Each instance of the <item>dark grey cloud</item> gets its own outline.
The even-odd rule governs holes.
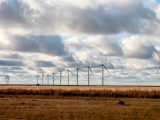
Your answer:
[[[0,60],[0,66],[23,66],[23,63],[20,61],[6,60]]]
[[[115,5],[108,7],[110,6],[104,5],[100,5],[96,7],[98,8],[88,8],[82,9],[74,8],[70,8],[70,10],[71,11],[70,16],[72,22],[71,23],[70,22],[71,28],[73,28],[75,30],[81,31],[85,33],[102,33],[106,34],[107,33],[111,34],[115,33],[124,32],[136,33],[153,32],[151,28],[146,29],[144,25],[144,21],[150,22],[152,21],[152,23],[151,23],[147,23],[153,27],[153,25],[151,24],[154,23],[156,21],[156,17],[155,12],[145,7],[142,3],[143,2],[135,1],[138,3],[133,6],[129,8],[124,9],[119,7]],[[71,16],[75,16],[76,17],[71,17]],[[73,10],[71,10],[71,9],[75,9]],[[75,22],[73,22],[73,21],[77,21]]]
[[[55,67],[55,65],[50,61],[44,61],[40,60],[42,61],[35,61],[37,67]]]
[[[65,55],[68,53],[65,50],[65,48],[64,43],[63,43],[61,38],[58,36],[14,36],[13,39],[9,40],[10,42],[11,43],[7,46],[5,46],[2,44],[0,45],[0,49],[3,50],[15,51],[22,52],[39,53],[41,53],[53,55],[58,56],[56,55],[61,56]]]
[[[30,33],[30,34],[37,33],[45,34],[50,33],[67,33],[71,34],[75,33],[92,34],[114,34],[123,32],[136,33],[148,33],[152,32],[156,29],[158,24],[155,11],[148,7],[146,3],[150,1],[145,2],[141,0],[135,0],[132,2],[127,2],[123,4],[125,5],[120,5],[121,2],[106,1],[104,4],[98,4],[95,6],[80,7],[69,4],[63,0],[63,5],[55,1],[50,5],[45,4],[41,1],[36,1],[41,8],[43,12],[39,11],[35,9],[25,2],[18,0],[7,0],[0,5],[0,26],[3,26],[3,29],[5,29],[5,26],[12,28],[21,28]]]
[[[21,0],[6,0],[0,4],[0,25],[5,27],[8,28],[17,27],[15,28],[22,27],[27,27],[27,24],[28,26],[30,22],[31,24],[31,19],[30,19],[34,13],[34,11],[26,4]]]
[[[68,63],[71,62],[75,62],[75,60],[72,55],[67,55],[69,56],[63,56],[62,60],[63,58],[63,62],[64,61]]]
[[[66,54],[65,50],[64,45],[61,38],[58,36],[39,36],[23,37],[24,36],[16,38],[13,42],[14,42],[14,48],[18,50],[19,51],[34,52],[43,53],[55,55],[60,55],[58,56],[64,55]]]
[[[11,60],[20,59],[24,59],[24,57],[23,56],[18,54],[19,53],[12,53],[6,52],[2,54],[0,54],[0,56],[1,58],[6,59],[13,59]]]
[[[11,67],[5,66],[7,67],[1,67],[0,70],[2,73],[7,74],[15,75],[15,73],[19,73],[24,74],[22,73],[27,73],[27,71],[26,71],[20,66],[9,66]]]

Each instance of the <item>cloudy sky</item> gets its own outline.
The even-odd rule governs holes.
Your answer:
[[[35,83],[35,75],[43,73],[47,74],[51,74],[52,72],[56,72],[58,78],[58,70],[65,70],[69,68],[73,71],[72,78],[73,85],[74,84],[76,72],[74,73],[76,66],[82,67],[88,65],[92,65],[94,76],[90,77],[93,84],[100,84],[101,73],[101,69],[95,67],[98,65],[104,63],[109,69],[110,73],[105,72],[105,84],[115,84],[160,85],[160,74],[157,74],[158,69],[159,59],[154,50],[155,49],[160,52],[160,0],[75,0],[0,0],[0,75],[1,73],[0,83],[5,83],[4,75],[9,75],[10,77],[11,83]],[[88,74],[84,67],[80,74],[80,79],[84,85]],[[63,81],[67,80],[65,71],[63,74]]]

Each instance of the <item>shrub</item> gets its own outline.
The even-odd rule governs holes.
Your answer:
[[[116,104],[121,105],[125,105],[125,102],[121,100],[120,100],[116,102],[118,103]]]

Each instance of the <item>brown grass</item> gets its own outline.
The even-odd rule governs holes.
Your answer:
[[[40,90],[42,89],[36,90],[18,89],[0,89],[0,95],[41,95],[50,96],[54,96],[73,97],[71,96],[80,97],[110,97],[119,98],[117,97],[124,98],[152,98],[156,99],[160,98],[160,91],[158,90],[124,90],[126,91],[120,90],[75,90],[71,90],[53,89],[46,89]]]
[[[159,120],[160,116],[160,90],[142,90],[138,89],[124,90],[109,90],[105,89],[97,90],[92,89],[92,90],[87,89],[83,90],[77,89],[79,90],[73,89],[69,90],[59,89],[33,89],[35,90],[29,89],[17,89],[0,89],[0,120],[58,120],[89,120],[87,119],[94,120],[143,120]]]
[[[54,98],[50,98],[50,96],[42,96],[42,94],[40,98],[36,95],[29,95],[25,96],[23,95],[9,96],[4,95],[3,98],[0,98],[0,120],[89,120],[87,119],[94,120],[159,120],[160,114],[160,100],[158,99],[144,99],[138,98],[140,99],[134,98],[105,98],[99,97],[101,98],[93,97],[68,97]],[[118,104],[116,103],[119,101],[124,101],[125,103],[124,105]]]

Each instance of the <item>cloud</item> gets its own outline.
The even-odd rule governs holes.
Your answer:
[[[101,55],[116,56],[121,56],[123,55],[123,51],[122,51],[121,47],[117,41],[113,39],[108,38],[110,37],[104,36],[96,36],[98,37],[93,37],[88,39],[86,44],[95,48]]]
[[[9,39],[5,41],[7,41],[7,43],[5,43],[5,42],[0,45],[0,49],[3,50],[13,51],[22,52],[39,53],[41,53],[53,55],[58,56],[56,55],[60,56],[68,54],[65,51],[64,45],[61,38],[58,36],[14,36]]]
[[[124,39],[122,43],[123,43],[122,47],[124,52],[124,56],[128,58],[136,58],[147,59],[152,57],[153,55],[154,50],[154,46],[145,40],[142,40],[142,38],[137,36],[132,36],[128,38],[126,38]]]
[[[150,3],[150,1],[145,2],[141,0],[136,0],[132,1],[128,0],[115,1],[109,0],[94,1],[93,4],[91,1],[87,2],[79,2],[82,4],[78,5],[80,3],[72,0],[66,1],[62,0],[61,2],[55,0],[46,2],[40,0],[27,2],[26,0],[21,1],[19,0],[7,0],[0,4],[1,9],[0,10],[0,17],[2,18],[0,21],[0,26],[6,30],[6,27],[11,33],[28,34],[33,34],[31,33],[38,34],[79,34],[113,34],[125,32],[132,33],[149,33],[154,32],[158,24],[156,15],[155,11],[146,5],[147,2]]]
[[[89,61],[94,60],[96,56],[100,56],[99,57],[104,55],[113,56],[122,56],[123,54],[122,48],[116,40],[109,39],[108,37],[104,36],[95,36],[93,37],[83,37],[85,38],[77,37],[71,37],[64,42],[65,45],[68,50],[68,53],[73,55],[74,59],[78,61],[86,62]]]
[[[70,67],[74,71],[77,63],[79,63],[79,67],[91,64],[96,71],[97,68],[96,74],[100,76],[101,69],[94,67],[100,64],[104,63],[104,56],[107,56],[108,60],[112,58],[112,60],[106,62],[106,66],[116,75],[108,75],[108,80],[114,79],[121,80],[124,76],[124,84],[129,79],[143,79],[148,78],[143,76],[155,76],[151,74],[148,75],[149,71],[155,66],[155,62],[158,63],[158,58],[154,53],[154,46],[158,51],[160,50],[159,33],[160,29],[159,20],[160,6],[153,0],[121,0],[117,1],[109,0],[81,0],[77,1],[73,0],[35,0],[37,1],[29,0],[0,0],[0,51],[0,68],[2,72],[19,72],[23,76],[21,73],[36,74],[39,72],[50,73],[54,71],[57,71],[63,68]],[[142,75],[137,74],[134,69],[142,71]],[[87,68],[82,71],[82,76],[85,75]],[[148,70],[146,73],[143,71]]]
[[[15,52],[1,51],[0,53],[0,57],[4,59],[18,60],[21,60],[25,58],[21,55]]]
[[[23,63],[20,61],[15,61],[11,60],[13,61],[9,60],[0,60],[0,66],[23,66]]]
[[[20,0],[7,0],[3,1],[0,5],[0,25],[5,28],[29,28],[26,26],[30,24],[27,24],[32,22],[29,19],[33,16],[30,16],[34,13],[27,4],[24,4],[24,2]]]
[[[55,66],[52,62],[48,61],[35,61],[37,67],[55,67]]]

